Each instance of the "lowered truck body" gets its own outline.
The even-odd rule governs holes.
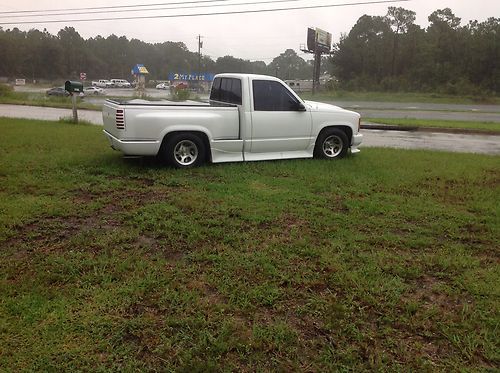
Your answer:
[[[187,167],[199,164],[204,161],[219,162],[246,161],[313,157],[334,158],[344,156],[348,151],[357,152],[363,136],[359,133],[359,114],[331,105],[301,100],[283,81],[273,77],[248,74],[219,74],[214,78],[209,103],[170,104],[136,101],[126,102],[106,101],[103,110],[104,132],[113,148],[122,151],[125,155],[144,156],[162,156],[176,167]]]

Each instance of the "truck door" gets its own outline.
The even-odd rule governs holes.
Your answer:
[[[311,140],[312,121],[310,112],[304,110],[297,98],[280,82],[271,80],[252,80],[252,87],[253,96],[252,105],[252,110],[251,153],[283,152],[292,151],[305,151]]]

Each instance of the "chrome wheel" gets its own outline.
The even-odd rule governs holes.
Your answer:
[[[195,143],[190,140],[182,140],[175,145],[174,150],[174,155],[175,159],[179,164],[183,166],[187,166],[191,165],[196,162],[196,160],[198,157],[198,148]]]
[[[342,139],[339,136],[335,135],[329,135],[324,141],[322,146],[323,152],[327,157],[332,158],[336,157],[341,153],[344,146]]]

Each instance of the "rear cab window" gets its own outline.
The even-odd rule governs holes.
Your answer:
[[[237,78],[216,77],[213,83],[210,96],[210,100],[238,105],[242,105],[242,95],[241,80]]]

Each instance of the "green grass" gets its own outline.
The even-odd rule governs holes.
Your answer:
[[[72,108],[71,97],[47,96],[41,93],[15,92],[11,92],[5,95],[0,95],[0,104],[8,104],[23,105],[47,107],[62,108]],[[101,110],[103,106],[82,102],[78,98],[78,109],[97,110]]]
[[[499,156],[383,149],[368,149],[340,161],[299,160],[211,165],[193,170],[172,170],[151,160],[125,159],[110,149],[99,127],[0,118],[0,371],[154,370],[163,371],[373,371],[445,371],[495,369],[500,365],[499,327],[500,167]]]
[[[362,101],[385,102],[418,103],[454,104],[491,104],[500,105],[500,97],[496,96],[468,96],[448,95],[436,93],[422,93],[400,92],[371,92],[335,90],[335,91],[320,92],[314,95],[309,92],[299,93],[303,99],[320,101],[318,100],[329,101],[333,100],[350,101]]]
[[[363,118],[364,121],[372,123],[403,126],[420,127],[445,128],[450,129],[468,129],[500,132],[500,123],[494,122],[466,121],[438,120],[415,119],[401,118]]]

